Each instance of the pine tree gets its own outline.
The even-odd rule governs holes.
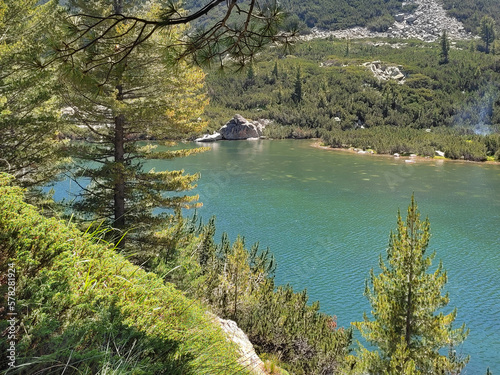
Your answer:
[[[14,175],[17,179],[17,183],[25,187],[30,187],[48,182],[56,175],[62,143],[59,136],[63,124],[60,114],[60,107],[54,93],[59,84],[55,74],[56,66],[41,68],[51,52],[50,37],[57,34],[61,16],[61,11],[54,0],[42,4],[35,0],[20,1],[16,0],[7,0],[0,3],[0,139],[0,170]]]
[[[397,233],[391,233],[386,263],[380,258],[381,274],[376,275],[371,271],[370,286],[367,281],[365,293],[372,307],[373,321],[364,314],[364,321],[353,323],[369,343],[379,349],[373,353],[361,346],[356,371],[362,373],[366,371],[375,374],[425,374],[458,373],[465,365],[469,358],[457,358],[452,349],[465,339],[468,333],[464,326],[458,329],[451,329],[456,316],[456,309],[448,314],[435,312],[447,306],[450,297],[441,294],[448,279],[441,262],[433,273],[426,272],[431,265],[436,253],[426,254],[430,236],[428,218],[422,222],[413,196],[405,223],[398,212]],[[450,348],[450,354],[446,357],[439,352],[443,348]]]
[[[495,22],[493,18],[489,16],[484,16],[480,22],[479,32],[480,36],[484,43],[485,47],[485,52],[488,53],[490,52],[490,45],[496,40]]]
[[[301,102],[303,97],[302,88],[302,80],[300,67],[297,68],[296,78],[294,84],[294,91],[292,94],[292,100],[297,104]]]
[[[152,36],[169,28],[198,23],[200,27],[192,29],[181,38],[171,40],[170,46],[176,51],[178,59],[189,57],[199,65],[217,63],[221,65],[235,63],[242,67],[253,60],[258,53],[271,43],[276,43],[288,48],[297,31],[283,32],[282,24],[286,16],[277,1],[247,0],[242,1],[210,0],[196,4],[188,10],[182,8],[184,2],[165,0],[153,1],[158,11],[154,14],[143,14],[140,9],[149,2],[143,2],[115,0],[107,4],[108,12],[97,15],[90,5],[91,2],[97,9],[103,5],[101,0],[89,2],[87,10],[81,7],[77,17],[69,17],[70,27],[74,35],[58,45],[57,49],[60,53],[57,58],[69,61],[86,57],[87,71],[106,66],[111,69],[116,66],[117,61],[123,61],[141,44],[149,41]],[[129,35],[126,42],[115,43],[117,32]],[[123,3],[127,10],[120,13],[109,11]],[[73,11],[78,9],[77,1],[65,1]],[[101,52],[97,54],[88,54],[89,50]],[[101,48],[111,44],[114,49]]]
[[[107,64],[87,72],[86,65],[87,59],[73,60],[62,76],[67,88],[62,93],[67,106],[74,110],[73,121],[80,125],[86,125],[83,134],[88,142],[73,144],[72,151],[78,166],[77,177],[87,179],[90,183],[83,187],[80,199],[76,200],[73,206],[85,219],[96,220],[103,219],[121,233],[132,230],[125,238],[141,248],[158,240],[153,230],[163,223],[168,211],[153,216],[154,209],[174,210],[196,206],[197,196],[178,195],[183,191],[190,190],[199,175],[186,175],[181,171],[144,171],[144,164],[146,159],[169,159],[190,154],[201,149],[154,152],[156,146],[140,144],[141,138],[172,139],[200,129],[205,125],[199,118],[207,102],[203,89],[204,74],[200,70],[174,60],[175,51],[170,45],[171,40],[178,38],[180,30],[164,29],[136,47],[125,59],[116,61],[111,70]],[[75,0],[70,2],[72,11],[105,16],[110,13],[119,14],[131,8],[139,15],[152,18],[159,9],[157,5],[138,1],[121,1],[102,0],[89,4],[85,1]],[[100,44],[85,51],[94,60],[97,53],[105,56],[120,43],[127,44],[136,37],[128,24],[120,24],[110,44]],[[165,192],[174,192],[174,196],[167,196]]]
[[[245,90],[254,85],[255,85],[255,81],[256,77],[254,68],[252,64],[251,64],[248,66],[246,79],[244,84],[244,88]]]
[[[446,30],[443,30],[440,40],[441,51],[440,52],[440,59],[439,63],[442,64],[447,64],[449,61],[449,55],[450,45]]]
[[[278,69],[278,65],[276,61],[275,63],[272,71],[272,76],[276,79],[278,79],[279,73]]]

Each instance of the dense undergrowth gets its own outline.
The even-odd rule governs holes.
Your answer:
[[[337,147],[369,148],[381,153],[415,153],[426,156],[433,156],[436,150],[445,152],[448,158],[481,161],[500,157],[500,57],[477,52],[472,44],[457,42],[449,54],[449,64],[440,64],[439,45],[413,41],[387,41],[383,43],[368,40],[358,41],[341,41],[333,39],[298,43],[293,55],[281,56],[277,50],[261,56],[261,61],[238,75],[221,75],[216,72],[209,73],[207,79],[211,103],[206,109],[206,115],[212,119],[212,131],[237,113],[252,119],[267,118],[275,122],[267,128],[267,135],[274,138],[295,137],[322,137],[326,144]],[[363,63],[379,61],[383,67],[398,67],[405,76],[404,85],[392,80],[379,80]]]
[[[73,227],[55,219],[48,219],[39,214],[34,207],[24,203],[22,190],[11,185],[10,178],[4,174],[0,176],[0,254],[1,274],[6,275],[7,265],[14,263],[17,274],[15,285],[17,321],[16,367],[8,369],[7,356],[1,355],[0,368],[10,374],[148,374],[240,374],[248,373],[236,361],[236,351],[199,302],[187,298],[171,284],[131,263],[109,246],[101,242],[96,234],[82,233]],[[7,284],[3,275],[1,290],[1,306],[6,307]],[[7,327],[7,309],[3,309],[0,317],[2,333]],[[0,341],[1,353],[7,353],[7,339]]]

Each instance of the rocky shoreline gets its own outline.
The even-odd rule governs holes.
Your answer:
[[[435,0],[411,0],[406,4],[414,4],[418,6],[412,13],[401,13],[396,15],[394,24],[385,32],[374,32],[365,27],[359,27],[343,30],[330,31],[313,28],[310,34],[300,37],[300,39],[305,41],[315,39],[332,37],[342,39],[390,38],[407,39],[416,39],[428,42],[435,42],[442,34],[443,30],[447,31],[448,37],[452,40],[474,40],[476,36],[466,31],[462,23],[456,19],[448,16],[441,3]]]

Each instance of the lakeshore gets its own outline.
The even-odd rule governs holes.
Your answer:
[[[478,161],[464,160],[452,159],[438,156],[433,158],[429,157],[425,157],[417,155],[412,156],[404,155],[397,156],[389,154],[382,154],[368,151],[360,152],[361,150],[353,147],[349,148],[336,148],[322,145],[320,139],[313,139],[314,142],[311,145],[311,147],[329,151],[336,151],[349,153],[353,154],[374,156],[379,157],[391,158],[401,160],[410,160],[414,162],[437,162],[442,161],[460,163],[471,163],[483,165],[500,165],[499,161],[490,160],[484,161]]]

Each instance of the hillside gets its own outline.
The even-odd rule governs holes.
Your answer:
[[[447,11],[448,15],[454,17],[463,23],[467,31],[476,32],[480,19],[486,15],[494,18],[497,25],[500,25],[500,2],[497,0],[442,0],[443,6]]]
[[[498,131],[500,126],[500,102],[498,96],[500,81],[498,57],[469,49],[472,42],[456,42],[450,51],[448,64],[440,64],[440,46],[436,43],[397,40],[344,40],[326,39],[297,44],[293,55],[282,56],[277,50],[262,56],[261,61],[238,75],[221,76],[214,72],[208,73],[207,80],[211,101],[206,110],[207,117],[211,118],[212,130],[216,130],[237,112],[249,119],[271,119],[275,123],[265,129],[269,137],[322,137],[326,144],[336,147],[353,147],[373,150],[380,153],[415,153],[424,156],[434,156],[436,151],[444,152],[451,159],[483,160],[500,158],[500,143]]]
[[[110,373],[131,374],[243,374],[248,372],[238,364],[236,350],[228,341],[220,328],[205,311],[200,303],[187,298],[170,284],[164,284],[161,278],[134,265],[100,240],[100,231],[83,234],[71,225],[41,216],[34,207],[23,203],[22,190],[10,185],[10,178],[4,174],[0,177],[0,259],[2,275],[16,271],[15,281],[9,280],[10,292],[15,291],[7,303],[7,283],[4,275],[1,285],[2,306],[11,306],[10,310],[1,310],[1,331],[5,331],[12,313],[17,314],[13,328],[14,354],[17,367],[9,369],[9,373],[33,374],[38,373],[78,373],[106,374]],[[0,364],[2,371],[8,368],[7,358],[3,354]],[[3,353],[8,352],[7,340],[2,340],[0,346]]]
[[[453,40],[470,40],[474,39],[474,34],[466,31],[464,25],[456,19],[448,15],[442,4],[434,0],[414,0],[412,3],[413,7],[395,15],[393,22],[388,26],[383,28],[365,27],[358,26],[353,28],[340,30],[326,30],[315,28],[311,29],[311,33],[304,36],[304,40],[329,37],[355,39],[368,38],[387,38],[416,39],[428,42],[432,42],[437,41],[445,29],[449,38]]]
[[[305,1],[297,0],[283,0],[278,2],[279,6],[288,14],[288,18],[285,22],[284,29],[297,28],[305,32],[309,32],[311,28],[326,31],[337,31],[357,27],[361,27],[371,32],[386,32],[398,34],[402,26],[399,14],[406,14],[411,20],[416,19],[424,12],[428,11],[430,21],[424,24],[433,28],[429,30],[432,35],[434,26],[441,29],[442,11],[446,12],[446,16],[460,22],[463,27],[463,35],[470,33],[476,34],[480,20],[483,16],[488,15],[494,18],[497,24],[500,24],[500,3],[496,0],[411,0],[407,1],[397,0],[309,0]],[[186,9],[199,9],[204,3],[200,0],[186,0],[185,5]],[[206,24],[222,15],[222,10],[213,12],[208,20],[202,21]]]

